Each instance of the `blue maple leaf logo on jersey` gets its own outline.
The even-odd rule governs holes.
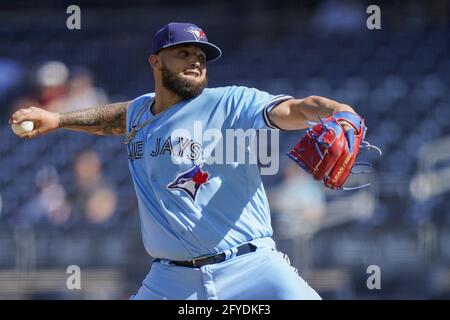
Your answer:
[[[201,170],[201,166],[197,164],[192,168],[184,172],[177,176],[175,180],[167,185],[167,189],[176,189],[181,190],[187,193],[194,202],[196,198],[198,191],[202,185],[208,181],[208,173]]]
[[[198,28],[192,27],[193,26],[184,29],[184,30],[190,33],[194,36],[196,41],[198,41],[201,39],[206,40],[206,35],[204,31]]]

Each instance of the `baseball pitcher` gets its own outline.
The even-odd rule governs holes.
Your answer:
[[[11,117],[10,122],[16,124],[26,121],[34,121],[34,130],[20,136],[30,138],[59,129],[75,130],[100,135],[124,135],[129,165],[137,197],[143,242],[147,251],[155,260],[139,291],[131,298],[138,299],[320,299],[319,295],[300,277],[282,253],[278,251],[273,240],[269,206],[257,164],[233,162],[215,163],[208,161],[211,154],[202,138],[195,134],[195,130],[213,129],[223,135],[220,141],[225,140],[226,130],[297,130],[309,128],[305,137],[289,152],[289,156],[318,180],[323,180],[326,187],[337,189],[342,187],[350,173],[366,130],[363,119],[349,106],[323,97],[311,96],[300,99],[285,95],[274,95],[252,88],[233,86],[207,89],[207,63],[221,57],[221,49],[209,42],[203,29],[191,23],[170,23],[158,31],[153,39],[149,61],[155,81],[154,92],[143,95],[133,100],[64,113],[52,113],[36,107],[18,110]]]

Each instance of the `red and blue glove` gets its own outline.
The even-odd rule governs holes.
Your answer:
[[[312,124],[312,128],[307,129],[305,137],[288,152],[288,156],[309,173],[317,180],[323,180],[326,187],[333,189],[345,189],[343,186],[352,172],[353,167],[360,150],[361,145],[365,136],[366,130],[364,119],[355,113],[349,112],[339,112]]]

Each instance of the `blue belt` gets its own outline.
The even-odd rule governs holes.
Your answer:
[[[227,255],[223,252],[218,254],[209,256],[203,256],[195,258],[191,260],[185,261],[174,261],[170,260],[168,262],[174,265],[179,266],[194,268],[199,268],[206,265],[218,263],[225,261],[227,259]],[[239,256],[248,253],[256,251],[257,247],[251,243],[247,243],[236,248],[236,252],[235,256]],[[153,262],[158,262],[162,260],[157,258]]]

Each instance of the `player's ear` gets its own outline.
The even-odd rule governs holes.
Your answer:
[[[153,69],[155,68],[159,68],[160,66],[160,57],[157,55],[152,54],[152,55],[149,56],[148,60],[150,65]]]

